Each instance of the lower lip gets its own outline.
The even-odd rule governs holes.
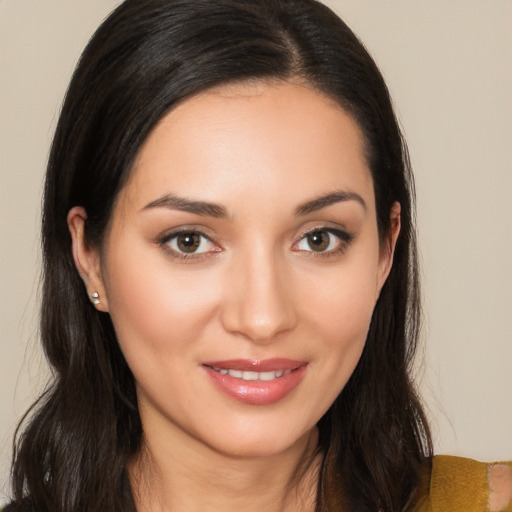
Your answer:
[[[227,375],[222,374],[206,366],[203,366],[216,386],[227,395],[243,403],[251,405],[266,405],[274,403],[284,398],[296,388],[302,380],[305,375],[307,369],[307,365],[302,365],[288,374],[270,381],[247,381]]]

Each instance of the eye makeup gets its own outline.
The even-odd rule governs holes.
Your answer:
[[[302,233],[298,241],[293,244],[292,249],[297,252],[303,252],[312,257],[330,257],[342,254],[347,250],[355,236],[345,230],[328,226],[315,226]]]
[[[171,257],[185,262],[200,261],[224,250],[202,231],[194,227],[182,227],[166,233],[155,242]]]
[[[172,230],[157,238],[156,242],[171,258],[185,262],[198,262],[219,253],[225,250],[202,230],[191,226],[185,226]],[[354,235],[345,230],[325,225],[317,225],[301,233],[297,240],[292,243],[291,250],[307,257],[320,257],[329,258],[342,254],[347,250],[354,239]]]

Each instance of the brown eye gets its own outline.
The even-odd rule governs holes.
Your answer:
[[[189,256],[198,256],[205,253],[217,252],[221,249],[215,244],[205,235],[200,232],[192,231],[180,231],[166,237],[161,243],[167,246],[174,253],[178,256],[184,257]]]
[[[303,234],[300,240],[293,245],[293,250],[297,251],[324,254],[332,254],[344,251],[353,239],[353,236],[345,231],[328,227],[330,228],[317,228]]]
[[[325,231],[317,230],[308,234],[306,238],[308,244],[311,250],[315,252],[323,252],[329,247],[330,243],[330,239],[332,235]]]
[[[181,252],[188,253],[192,253],[196,252],[199,246],[200,246],[201,238],[198,233],[191,232],[189,233],[183,233],[176,236],[176,243],[178,248]]]

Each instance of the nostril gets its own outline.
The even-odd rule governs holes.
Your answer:
[[[288,331],[293,328],[294,322],[290,315],[284,312],[279,315],[275,314],[271,316],[262,314],[258,315],[245,309],[240,305],[235,311],[224,314],[223,323],[227,331],[240,334],[258,343],[266,343],[274,340],[283,333]]]
[[[295,327],[297,320],[294,298],[292,292],[294,284],[290,282],[288,272],[283,272],[282,261],[275,258],[274,248],[261,245],[258,251],[246,252],[241,251],[233,262],[229,270],[231,287],[225,291],[219,312],[224,329],[228,332],[243,336],[257,343],[269,343]]]

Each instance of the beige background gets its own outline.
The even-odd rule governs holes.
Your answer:
[[[329,0],[331,4],[363,39],[386,76],[408,139],[417,181],[420,246],[423,265],[425,308],[425,361],[419,372],[421,386],[431,414],[437,451],[486,459],[512,458],[512,10],[511,0]],[[0,386],[0,497],[6,486],[11,438],[18,418],[41,387],[46,376],[37,343],[38,239],[40,193],[47,152],[63,94],[78,55],[97,25],[118,2],[111,0],[0,0]]]

